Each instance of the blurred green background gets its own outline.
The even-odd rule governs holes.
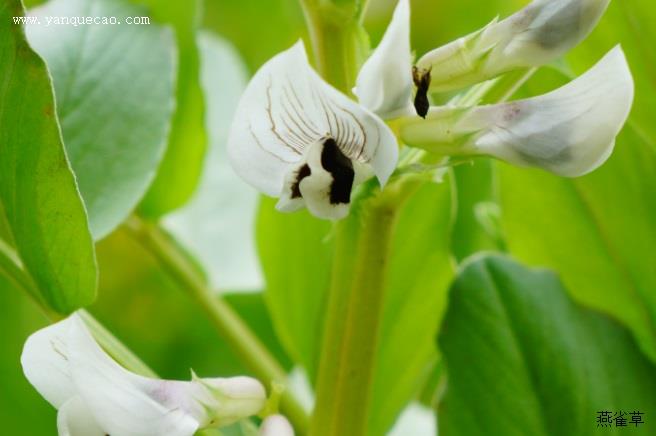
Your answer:
[[[460,260],[480,250],[507,250],[529,264],[552,267],[559,274],[575,300],[606,313],[630,327],[642,348],[653,359],[656,355],[656,253],[656,125],[653,121],[656,110],[656,29],[656,5],[650,0],[614,0],[594,34],[563,61],[540,72],[519,93],[530,96],[555,88],[569,75],[581,73],[617,43],[623,43],[636,79],[637,95],[631,122],[618,141],[617,151],[606,166],[589,176],[574,181],[559,179],[538,171],[522,170],[484,161],[455,169],[458,209],[451,238],[454,256]],[[227,171],[222,150],[229,115],[248,76],[273,55],[307,35],[300,6],[293,0],[204,0],[199,17],[206,41],[201,43],[201,62],[213,62],[202,56],[220,56],[227,64],[216,67],[221,73],[204,80],[205,91],[221,95],[219,105],[205,104],[211,117],[207,132],[195,132],[193,123],[186,125],[186,135],[209,135],[210,154],[202,177],[210,192],[200,190],[209,206],[192,203],[178,216],[167,218],[167,226],[184,241],[204,260],[210,282],[218,288],[270,346],[288,370],[293,365],[275,336],[261,293],[264,288],[255,248],[256,197],[250,190],[237,205],[230,189],[213,202],[212,185],[237,182],[212,173]],[[248,373],[208,322],[175,283],[161,271],[155,261],[120,228],[97,243],[100,280],[99,298],[89,310],[160,375],[166,378],[188,378],[190,366],[201,376]],[[23,376],[18,360],[25,337],[47,323],[34,304],[0,277],[0,329],[3,346],[0,350],[0,422],[6,435],[55,435],[55,411],[32,389]],[[519,0],[412,0],[412,43],[417,55],[486,25],[495,15],[505,16],[527,3]],[[395,2],[388,0],[371,0],[364,21],[374,47],[389,21]],[[191,225],[207,231],[212,237],[205,246],[198,242],[204,235],[187,231]],[[231,231],[231,224],[242,223],[239,231]],[[221,267],[231,257],[236,264]]]

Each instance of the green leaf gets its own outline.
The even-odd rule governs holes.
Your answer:
[[[563,435],[582,436],[602,433],[615,434],[652,434],[649,415],[656,407],[656,369],[641,353],[630,334],[613,321],[573,303],[554,274],[543,270],[529,270],[507,258],[493,256],[474,259],[461,271],[450,292],[450,303],[439,337],[439,344],[445,358],[448,374],[448,384],[445,399],[438,411],[440,435],[463,435],[470,436],[496,434],[507,436],[539,435]],[[598,411],[646,413],[645,423],[637,428],[597,428]]]
[[[120,0],[54,0],[32,11],[42,23],[28,26],[29,41],[46,60],[53,79],[57,101],[57,108],[67,152],[89,215],[90,226],[95,239],[104,237],[126,218],[144,194],[153,178],[163,153],[173,107],[173,87],[175,56],[172,38],[168,29],[155,25],[130,25],[125,22],[126,17],[144,16],[143,9],[132,6]],[[47,24],[47,18],[93,16],[116,17],[122,24],[110,25],[95,24],[79,26]]]
[[[193,194],[200,180],[207,143],[204,121],[204,103],[200,80],[200,61],[196,34],[201,7],[201,0],[194,0],[190,2],[182,2],[178,0],[143,0],[150,8],[155,19],[163,23],[170,23],[175,30],[177,45],[179,50],[176,107],[167,150],[153,183],[140,206],[140,213],[151,218],[159,217],[185,204]]]
[[[575,299],[618,318],[633,330],[644,349],[652,358],[656,359],[656,275],[654,251],[656,244],[656,230],[653,225],[656,219],[656,157],[632,130],[627,130],[620,137],[613,157],[600,169],[588,176],[574,180],[559,178],[540,171],[522,170],[504,165],[501,169],[502,218],[510,251],[530,264],[543,264],[558,270]]]
[[[422,187],[408,202],[402,210],[392,245],[392,253],[381,328],[376,368],[374,373],[373,402],[370,416],[369,435],[383,435],[387,432],[397,416],[410,400],[418,395],[438,358],[434,345],[434,338],[444,311],[448,286],[453,277],[453,263],[451,257],[450,242],[452,215],[451,181],[449,177],[441,184],[429,183]]]
[[[95,255],[83,205],[66,158],[55,113],[53,91],[45,64],[28,46],[21,27],[12,23],[12,17],[25,15],[19,0],[13,0],[0,4],[0,35],[0,169],[0,200],[13,241],[26,270],[31,274],[45,303],[58,312],[66,313],[91,303],[95,299],[96,281]]]
[[[332,226],[329,222],[317,219],[305,211],[292,214],[282,214],[275,209],[275,199],[262,199],[257,225],[257,243],[266,284],[265,297],[278,337],[293,360],[303,365],[307,372],[310,380],[314,380],[318,364],[318,356],[321,345],[326,296],[330,282],[332,252],[334,243],[329,235]]]

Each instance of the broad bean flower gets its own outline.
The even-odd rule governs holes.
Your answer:
[[[24,347],[21,360],[25,376],[41,395],[58,410],[57,423],[59,436],[191,436],[200,428],[224,426],[257,413],[263,408],[266,398],[265,390],[257,380],[247,377],[217,378],[199,378],[194,376],[190,382],[174,381],[143,377],[128,371],[115,362],[96,342],[80,316],[74,314],[64,320],[38,331],[29,337]]]
[[[614,48],[592,69],[567,85],[548,94],[520,101],[478,107],[430,106],[430,93],[454,90],[479,83],[516,69],[542,66],[560,57],[590,34],[611,0],[537,0],[501,22],[496,20],[482,29],[427,53],[414,64],[410,41],[410,9],[408,0],[400,0],[381,42],[360,69],[353,91],[358,101],[352,100],[323,81],[309,65],[301,42],[267,62],[255,75],[241,100],[231,131],[228,148],[233,166],[239,175],[265,194],[279,198],[277,209],[288,212],[306,207],[319,218],[340,219],[348,214],[352,188],[373,173],[383,187],[395,169],[400,145],[418,147],[443,156],[489,156],[522,166],[535,166],[562,176],[577,177],[596,169],[611,156],[616,137],[626,121],[633,102],[634,84],[624,54],[619,46]],[[383,120],[394,124],[398,140]]]

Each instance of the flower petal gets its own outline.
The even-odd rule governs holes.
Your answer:
[[[73,385],[68,364],[69,360],[66,340],[69,324],[66,319],[40,330],[32,334],[25,343],[21,357],[21,363],[25,376],[34,387],[49,403],[58,408],[75,396],[76,392]]]
[[[74,396],[63,404],[58,410],[57,421],[58,432],[59,436],[106,436],[106,432],[99,426],[90,410],[80,396]]]
[[[535,98],[502,105],[494,110],[490,107],[481,109],[479,115],[493,123],[491,130],[476,141],[476,147],[485,153],[518,165],[538,166],[562,176],[575,177],[591,172],[605,162],[612,152],[617,136],[627,119],[633,102],[634,88],[632,76],[621,48],[616,47],[588,72],[569,84],[551,93]]]
[[[351,192],[356,180],[356,170],[361,169],[340,152],[335,140],[329,137],[321,139],[310,146],[297,168],[291,171],[286,179],[286,186],[276,207],[282,211],[291,211],[300,206],[306,206],[313,215],[323,219],[339,220],[345,217],[349,213]]]
[[[362,67],[357,78],[354,93],[358,98],[360,103],[380,116],[385,119],[413,114],[412,98],[413,84],[411,66],[413,58],[410,45],[410,11],[409,0],[399,0],[390,23],[380,43]]]
[[[289,422],[284,416],[280,415],[271,415],[265,419],[261,425],[260,430],[260,436],[294,436],[294,432],[293,428]]]
[[[75,314],[68,318],[69,324],[67,339],[69,357],[70,371],[76,390],[105,433],[126,436],[152,436],[164,434],[174,436],[192,436],[200,424],[181,408],[166,407],[156,401],[146,392],[140,388],[141,382],[147,379],[128,372],[109,357],[95,341],[79,316]]]
[[[417,63],[418,68],[431,69],[431,89],[435,91],[447,91],[463,87],[492,78],[498,75],[518,68],[543,65],[556,59],[577,45],[590,34],[607,8],[610,0],[536,0],[515,14],[500,22],[494,21],[489,25],[480,30],[427,53]]]
[[[255,75],[241,98],[232,127],[228,143],[228,150],[231,163],[238,174],[248,182],[267,195],[279,197],[285,185],[285,177],[302,159],[309,146],[324,136],[331,136],[336,140],[342,152],[352,160],[370,164],[382,185],[386,182],[396,166],[398,150],[395,138],[390,129],[374,114],[357,104],[322,80],[309,65],[302,42],[300,41],[291,48],[279,54],[266,63]]]
[[[562,176],[575,177],[591,172],[605,162],[612,152],[616,137],[629,116],[634,94],[634,83],[625,57],[619,45],[612,50],[588,72],[566,85],[550,93],[538,97],[502,104],[473,108],[463,114],[462,109],[439,108],[430,113],[425,125],[410,120],[401,127],[401,136],[406,143],[438,151],[470,155],[483,154],[490,155],[520,166],[537,166]]]

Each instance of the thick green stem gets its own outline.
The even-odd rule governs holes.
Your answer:
[[[285,371],[264,345],[232,308],[208,287],[203,277],[179,246],[174,243],[170,237],[157,226],[134,217],[129,220],[127,227],[144,248],[155,257],[170,275],[199,305],[204,311],[217,330],[231,346],[233,350],[258,378],[267,383],[277,382],[284,383],[287,377]],[[281,409],[294,425],[299,434],[304,434],[307,430],[307,415],[303,409],[290,392],[286,391],[281,398]]]
[[[352,212],[351,217],[339,224],[330,293],[316,389],[317,401],[310,430],[313,436],[366,436],[372,392],[372,386],[380,323],[385,295],[386,282],[392,238],[397,220],[398,207],[385,196],[379,194],[359,205],[362,209]]]
[[[338,2],[315,0],[303,0],[302,3],[312,45],[316,67],[324,79],[343,92],[350,96],[360,66],[364,58],[366,47],[364,33],[360,22],[364,6],[363,1],[346,1]]]

